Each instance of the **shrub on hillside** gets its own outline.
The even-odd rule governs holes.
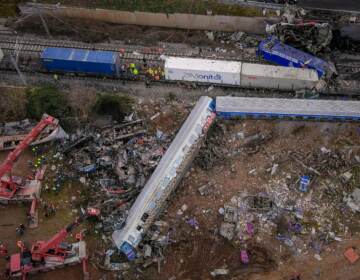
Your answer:
[[[123,121],[124,117],[132,111],[133,99],[127,96],[111,94],[102,94],[100,95],[99,95],[94,106],[94,110],[97,114],[102,115],[111,115],[113,119],[119,121]]]
[[[44,85],[46,86],[32,88],[28,90],[26,94],[28,102],[26,107],[27,117],[35,119],[40,119],[44,113],[48,114],[59,119],[68,117],[72,113],[64,94],[58,90],[55,86],[51,85]]]

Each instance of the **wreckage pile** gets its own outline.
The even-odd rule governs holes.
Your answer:
[[[53,157],[51,169],[56,173],[52,190],[57,192],[61,191],[62,184],[66,179],[78,180],[86,187],[88,200],[86,202],[89,206],[98,208],[101,213],[99,220],[95,225],[95,232],[101,235],[103,241],[102,248],[111,248],[106,251],[94,253],[94,258],[97,265],[106,270],[122,270],[130,268],[127,262],[118,263],[112,259],[118,259],[117,249],[112,245],[111,235],[113,231],[121,229],[125,224],[128,211],[160,160],[171,141],[171,137],[159,130],[153,133],[149,132],[145,121],[141,119],[129,120],[122,123],[114,123],[101,127],[89,126],[71,135],[68,140],[64,140],[56,149],[57,153]],[[143,257],[158,256],[162,246],[166,244],[166,236],[160,236],[158,229],[166,226],[155,223],[149,233],[150,238],[145,239],[145,245],[141,246],[144,250]],[[140,251],[138,261],[142,259]],[[150,264],[145,262],[145,266]]]
[[[166,135],[160,131],[153,135],[149,135],[144,121],[140,119],[119,124],[105,126],[101,128],[89,127],[71,136],[71,141],[67,142],[63,144],[63,152],[68,159],[73,171],[81,175],[80,181],[91,189],[92,195],[90,203],[95,203],[97,207],[101,209],[102,217],[101,223],[97,225],[97,229],[107,234],[111,234],[113,230],[122,228],[125,222],[126,216],[126,212],[159,162],[170,141]]]
[[[360,174],[360,159],[355,150],[349,147],[338,150],[332,150],[322,147],[307,154],[297,151],[288,151],[283,154],[274,156],[272,162],[264,172],[270,176],[268,183],[260,188],[264,191],[255,194],[244,192],[231,198],[218,212],[224,217],[219,229],[219,234],[237,246],[245,249],[241,256],[243,264],[249,262],[246,249],[249,242],[261,243],[273,238],[284,244],[287,249],[294,255],[305,254],[313,254],[316,259],[321,260],[321,254],[329,243],[335,241],[341,241],[359,232],[358,221],[358,212],[360,212],[360,188],[357,184]],[[257,134],[243,138],[241,146],[235,148],[239,153],[258,152],[263,142],[255,139],[265,138]],[[260,170],[252,170],[248,173],[254,177],[259,174]],[[248,150],[250,142],[253,149]],[[280,165],[283,170],[280,175]]]

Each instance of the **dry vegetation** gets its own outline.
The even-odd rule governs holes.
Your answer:
[[[13,121],[23,119],[26,117],[26,104],[25,91],[23,88],[7,87],[0,87],[0,122]]]

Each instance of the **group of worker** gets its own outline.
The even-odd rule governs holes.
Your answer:
[[[145,77],[147,82],[152,81],[158,81],[162,79],[165,75],[165,73],[163,67],[157,66],[148,66],[146,59],[143,59],[142,65],[141,65],[134,63],[123,64],[121,68],[123,78],[128,78],[132,80],[139,80],[140,78],[140,74],[145,74]]]
[[[129,72],[135,80],[136,79],[137,79],[139,74],[139,70],[135,63],[130,63],[128,68]]]
[[[56,209],[53,203],[47,204],[46,202],[44,205],[44,213],[45,217],[50,217],[55,215],[56,211]]]
[[[165,73],[162,67],[156,66],[158,67],[149,67],[146,72],[146,75],[149,77],[153,80],[158,81],[164,77],[165,75]]]
[[[26,227],[25,226],[24,224],[20,224],[16,229],[16,233],[20,236],[22,236],[25,232]]]

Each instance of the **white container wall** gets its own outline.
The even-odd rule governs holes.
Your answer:
[[[248,63],[243,63],[241,71],[241,87],[262,88],[269,88],[287,90],[312,89],[316,86],[319,81],[318,75],[316,71],[311,69],[303,69],[287,67],[267,65]]]
[[[219,116],[232,116],[234,117],[249,114],[259,114],[279,116],[292,116],[315,117],[329,117],[329,119],[339,117],[358,119],[360,119],[360,101],[338,100],[325,100],[303,99],[266,98],[242,97],[236,97],[222,96],[216,98],[216,111]]]
[[[241,62],[201,59],[189,58],[171,57],[167,57],[165,61],[165,78],[169,80],[188,81],[195,82],[231,85],[240,85],[240,78]]]

